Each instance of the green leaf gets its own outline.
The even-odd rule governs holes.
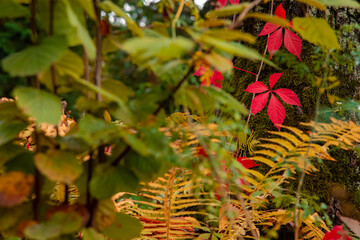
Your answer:
[[[56,225],[50,222],[46,222],[44,223],[31,225],[25,229],[24,234],[27,238],[38,240],[45,240],[53,238],[58,236],[61,235],[61,227],[60,225]]]
[[[317,0],[298,0],[296,1],[304,3],[310,6],[313,6],[321,10],[326,10],[326,6]]]
[[[8,171],[18,171],[22,172],[26,174],[34,174],[35,171],[33,170],[35,169],[34,164],[34,160],[33,162],[34,157],[34,153],[29,151],[25,151],[23,148],[23,153],[17,155],[5,164],[4,166],[7,172]],[[11,149],[7,150],[10,151]],[[3,145],[6,146],[8,145]],[[1,151],[0,153],[1,155]]]
[[[255,43],[256,39],[252,34],[242,32],[238,30],[220,29],[211,29],[204,33],[209,36],[218,38],[220,39],[233,41],[237,40],[244,41],[248,42],[252,44]]]
[[[93,5],[93,1],[91,0],[76,0],[76,2],[78,2],[89,16],[90,17],[94,20],[97,18],[95,13],[95,9]]]
[[[285,19],[277,16],[273,16],[266,14],[260,13],[256,13],[256,12],[254,13],[250,13],[246,14],[246,18],[256,18],[261,20],[264,21],[276,24],[277,25],[285,27],[289,27],[289,21],[288,21]]]
[[[27,127],[27,123],[26,125],[24,122],[17,120],[15,120],[10,122],[4,121],[0,121],[0,145],[2,145],[14,139],[15,138],[17,138],[20,132]]]
[[[248,109],[247,111],[243,104],[241,104],[238,100],[228,93],[222,90],[215,87],[210,86],[208,87],[202,87],[207,93],[217,101],[224,105],[233,110],[235,110],[245,115],[249,114],[248,113]]]
[[[29,16],[29,12],[27,8],[23,7],[22,5],[18,3],[13,0],[1,0],[0,3],[0,10],[1,8],[0,14],[0,18],[16,18],[20,17]]]
[[[23,153],[27,151],[22,147],[18,145],[16,145],[12,143],[6,143],[8,144],[1,145],[0,148],[0,154],[1,158],[0,159],[0,169],[1,167],[1,166],[10,160]],[[0,135],[1,137],[1,133],[0,131]]]
[[[37,153],[35,156],[35,164],[38,170],[49,179],[52,181],[57,181],[66,183],[71,184],[80,176],[83,171],[83,167],[80,165],[79,161],[72,153],[58,150],[49,150],[46,154],[42,153]]]
[[[94,44],[86,28],[81,23],[77,16],[73,10],[68,0],[63,0],[63,1],[65,5],[68,18],[70,25],[76,28],[77,35],[80,40],[84,46],[90,59],[95,59],[95,55],[96,49]]]
[[[126,41],[121,45],[122,49],[127,52],[137,61],[145,61],[150,60],[156,58],[159,62],[163,62],[168,61],[175,58],[179,58],[183,55],[189,52],[194,48],[194,44],[191,40],[181,37],[174,38],[156,37],[145,37],[143,38],[133,38]]]
[[[52,94],[45,91],[33,88],[27,87],[20,87],[13,90],[13,95],[17,98],[16,102],[21,109],[27,114],[32,117],[36,119],[37,124],[46,123],[57,125],[60,120],[62,112],[62,107],[60,99],[56,96]]]
[[[83,235],[82,238],[84,240],[105,240],[105,238],[98,233],[95,229],[91,228],[85,228],[87,229],[83,229],[82,234]]]
[[[63,37],[57,36],[45,38],[39,45],[29,47],[24,50],[15,53],[10,55],[2,60],[3,69],[7,72],[12,76],[28,76],[37,74],[44,71],[53,63],[61,58],[65,53],[67,49],[66,41]]]
[[[60,75],[64,75],[69,74],[69,75],[74,74],[78,76],[79,76],[83,75],[84,71],[83,59],[80,56],[69,50],[54,64],[56,69]]]
[[[55,212],[47,222],[36,224],[30,226],[25,229],[25,236],[31,239],[42,240],[50,239],[61,235],[62,234],[68,234],[73,233],[77,231],[81,228],[82,222],[82,217],[78,214],[74,212]]]
[[[99,165],[96,170],[95,176],[91,179],[90,186],[90,191],[93,196],[98,199],[104,199],[109,198],[115,194],[119,192],[134,192],[137,190],[139,182],[138,178],[136,176],[130,169],[118,166],[119,167],[112,167],[101,165]]]
[[[103,81],[102,82],[102,88],[106,90],[114,95],[119,97],[120,98],[124,101],[127,101],[129,97],[131,97],[135,96],[135,94],[133,90],[130,87],[126,86],[123,82],[111,79],[107,79]]]
[[[336,35],[333,29],[331,28],[326,20],[321,18],[306,17],[304,18],[294,18],[293,21],[294,28],[301,36],[301,37],[310,42],[323,47],[327,49],[341,49]]]
[[[360,3],[354,0],[316,0],[319,2],[325,5],[333,7],[343,7],[358,8],[356,9],[360,8]]]
[[[142,226],[141,222],[135,218],[134,218],[122,213],[117,213],[116,216],[115,221],[107,228],[103,231],[105,235],[113,240],[130,240],[135,238],[140,237]]]
[[[239,3],[241,4],[232,5],[224,6],[226,7],[216,9],[211,11],[206,14],[206,17],[209,18],[219,17],[230,16],[241,13],[244,9],[250,5],[249,3]]]
[[[248,59],[253,60],[259,60],[259,61],[263,59],[263,56],[259,54],[256,50],[249,48],[239,43],[232,42],[228,42],[212,37],[204,35],[200,35],[195,33],[191,33],[192,36],[197,40],[201,42],[206,43],[213,46],[218,49],[229,53],[239,57]],[[277,66],[273,63],[267,59],[264,59],[264,62],[273,67],[277,68]]]
[[[118,16],[124,18],[128,27],[134,34],[139,36],[143,36],[143,34],[141,28],[131,19],[132,18],[118,6],[112,2],[110,1],[105,1],[100,3],[100,6],[104,11],[109,12],[113,12]]]
[[[78,213],[74,212],[63,212],[59,211],[59,212],[54,213],[51,217],[50,221],[52,224],[61,226],[61,233],[65,234],[69,234],[78,231],[81,227],[83,219]]]
[[[88,113],[85,117],[80,120],[78,130],[71,135],[71,136],[83,139],[88,145],[95,146],[105,144],[109,142],[118,134],[120,135],[119,130],[115,125],[110,124],[106,123],[103,119],[96,118]]]

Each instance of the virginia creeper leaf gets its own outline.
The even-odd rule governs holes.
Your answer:
[[[234,5],[239,4],[239,0],[229,0],[230,2],[230,4]]]
[[[273,91],[273,92],[277,93],[284,102],[288,104],[300,106],[301,108],[301,105],[297,96],[292,90],[288,89],[277,89]]]
[[[255,82],[250,85],[249,85],[247,89],[244,90],[251,93],[259,93],[269,90],[266,85],[259,81],[257,81]]]
[[[192,75],[196,76],[200,76],[204,74],[205,72],[206,74],[207,69],[202,66],[200,66],[197,71]]]
[[[239,157],[238,156],[237,161],[242,164],[244,168],[249,169],[253,167],[257,166],[259,165],[252,160],[246,157]]]
[[[221,88],[223,81],[223,74],[222,76],[221,72],[214,70],[213,74],[210,80],[211,80],[212,85],[220,89],[221,89]]]
[[[280,3],[276,9],[275,12],[275,16],[282,17],[280,18],[285,18],[286,16],[286,12],[282,5],[282,3]]]
[[[281,47],[282,43],[282,29],[284,28],[280,28],[280,29],[271,34],[268,39],[268,49],[270,56],[270,60],[272,57],[278,50]]]
[[[287,29],[285,29],[284,42],[285,47],[286,47],[289,52],[297,57],[301,62],[300,53],[301,55],[302,46],[302,42],[300,38],[294,33]]]
[[[278,126],[283,124],[285,118],[286,112],[283,106],[279,100],[272,94],[271,95],[271,96],[268,107],[267,112],[271,121],[276,127],[280,132],[280,130],[281,126]]]
[[[258,95],[252,100],[250,108],[251,111],[254,115],[260,111],[264,108],[267,102],[268,98],[269,92],[265,92],[267,93],[260,94]]]
[[[260,32],[258,36],[268,35],[269,34],[273,32],[281,26],[271,23],[267,22],[264,26],[261,32]]]
[[[218,4],[219,2],[222,7],[223,7],[227,4],[227,0],[218,0]]]
[[[276,73],[272,74],[269,78],[269,84],[271,90],[273,87],[277,82],[282,75],[284,73]]]

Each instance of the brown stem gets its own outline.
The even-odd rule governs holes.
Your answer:
[[[41,193],[41,177],[40,173],[36,167],[35,169],[35,184],[34,182],[35,188],[34,192],[35,194],[35,198],[33,202],[33,208],[34,216],[34,220],[38,222],[40,221],[40,210],[41,203],[40,199]],[[34,130],[35,138],[34,136],[35,144],[35,154],[39,152],[40,145],[39,136],[37,131],[37,127],[35,127],[35,132]]]
[[[96,45],[96,53],[95,72],[95,78],[96,86],[100,88],[101,88],[101,84],[102,66],[102,38],[100,26],[101,17],[100,12],[99,4],[99,0],[93,0],[95,11],[97,18],[95,22]],[[100,93],[97,93],[97,99],[100,103],[102,101],[102,97]]]
[[[88,211],[90,214],[90,218],[87,224],[87,227],[90,227],[92,223],[93,215],[93,203],[92,198],[90,192],[90,182],[92,178],[93,172],[93,153],[91,152],[89,153],[88,168],[87,180],[86,191],[86,204]]]
[[[37,31],[36,14],[36,0],[32,0],[30,6],[30,14],[31,12],[30,21],[30,25],[32,33],[32,42],[34,45],[37,41]]]
[[[250,3],[250,5],[244,9],[234,23],[229,26],[230,31],[231,30],[234,29],[240,25],[243,21],[245,18],[246,14],[263,1],[261,0],[254,0],[254,1]]]

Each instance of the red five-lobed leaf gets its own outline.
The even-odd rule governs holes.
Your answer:
[[[284,121],[286,113],[285,109],[279,100],[272,94],[271,95],[271,96],[268,107],[267,112],[271,121],[276,127],[280,131],[281,126],[279,125],[282,125]]]
[[[213,86],[214,86],[221,89],[221,88],[223,81],[223,74],[222,76],[221,72],[214,70],[212,77],[210,79],[211,82]]]
[[[277,82],[282,75],[284,73],[276,73],[272,74],[269,78],[269,84],[271,90],[273,87]]]
[[[284,44],[286,48],[289,52],[297,57],[301,61],[300,55],[301,53],[302,46],[302,42],[299,36],[287,29],[285,29],[284,42]]]
[[[254,115],[260,111],[264,108],[268,100],[269,92],[268,92],[257,95],[253,100],[252,100],[250,108],[251,111]]]
[[[276,31],[270,35],[267,42],[268,46],[268,50],[270,55],[270,60],[272,57],[278,50],[281,47],[282,43],[282,29],[284,28],[280,28],[280,29]]]
[[[251,93],[259,93],[269,90],[266,85],[259,81],[257,81],[255,82],[250,85],[249,85],[247,89],[244,90]]]
[[[234,5],[239,4],[239,0],[229,0],[232,5]]]
[[[223,7],[226,5],[227,1],[228,0],[217,0],[219,1],[216,3],[221,3],[219,4]]]
[[[283,73],[275,73],[270,76],[269,81],[270,90],[261,82],[256,82],[251,84],[245,91],[252,93],[262,93],[253,98],[250,108],[252,114],[256,114],[264,108],[267,102],[270,92],[271,96],[268,106],[267,112],[272,123],[278,128],[279,132],[282,124],[283,124],[286,114],[284,107],[281,103],[272,92],[277,94],[285,103],[302,107],[297,96],[292,90],[283,88],[281,89],[272,90],[273,87],[277,82]],[[264,91],[268,91],[264,93]]]
[[[281,46],[283,40],[282,31],[284,27],[277,29],[281,26],[271,23],[266,23],[258,36],[261,36],[271,34],[268,38],[267,42],[270,58],[276,53]],[[301,61],[300,57],[302,46],[302,42],[298,35],[285,28],[284,43],[285,47],[290,53],[294,55]],[[275,16],[286,19],[286,12],[281,3],[275,10]],[[290,27],[292,27],[292,22],[290,22]]]
[[[302,107],[297,96],[292,90],[288,89],[277,89],[273,91],[273,92],[277,93],[284,102],[291,105],[296,105]]]

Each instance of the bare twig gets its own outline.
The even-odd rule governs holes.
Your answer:
[[[96,53],[95,72],[95,77],[96,87],[97,85],[100,89],[101,87],[102,65],[102,38],[100,26],[101,17],[100,12],[100,8],[98,7],[99,1],[100,0],[93,0],[95,11],[97,18],[95,22],[96,40]],[[102,101],[102,97],[100,93],[97,93],[97,99],[100,103]]]
[[[177,22],[180,17],[181,13],[182,13],[185,2],[185,0],[181,0],[179,7],[175,16],[172,22],[172,37],[175,38],[176,36],[176,26]]]
[[[245,18],[246,14],[263,1],[261,0],[253,0],[255,1],[251,2],[249,6],[244,9],[236,20],[229,27],[230,30],[234,29],[240,25],[243,21]]]

